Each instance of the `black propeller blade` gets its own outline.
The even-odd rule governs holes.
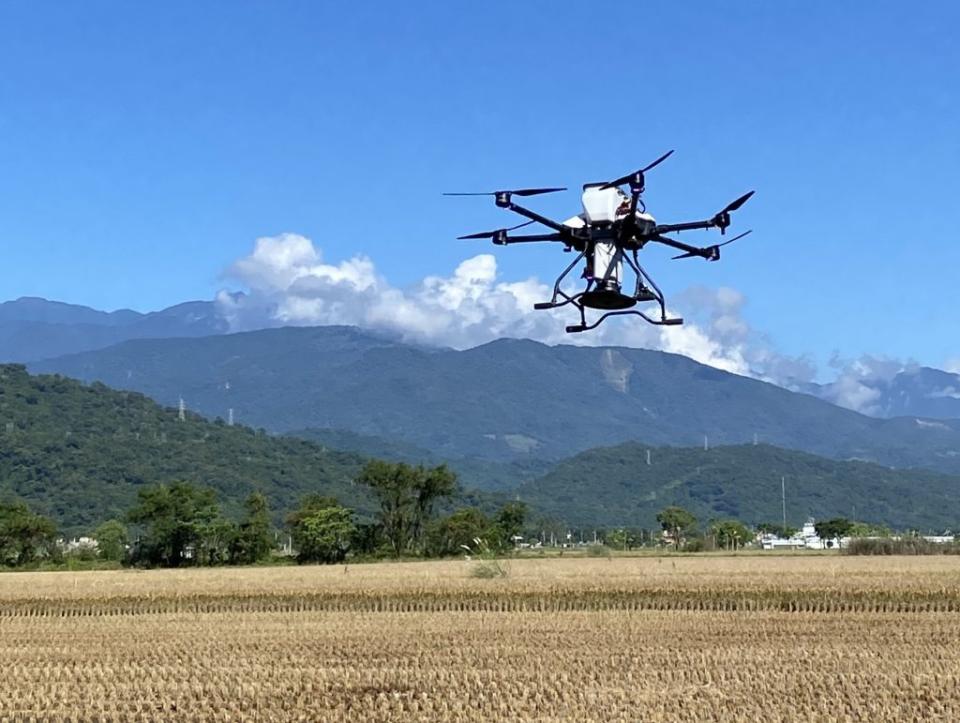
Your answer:
[[[494,238],[500,235],[532,224],[535,221],[530,221],[519,224],[513,227],[484,232],[480,232],[463,236],[457,237],[458,240],[475,239]]]
[[[738,210],[741,207],[754,195],[755,191],[750,191],[732,202],[719,213],[723,214]]]
[[[732,238],[722,243],[715,245],[714,248],[719,248],[727,245],[748,235],[752,233],[752,229],[751,229]]]
[[[730,224],[730,213],[739,209],[748,199],[754,195],[755,191],[750,191],[729,204],[722,210],[714,216],[713,221],[714,225],[720,229],[721,235],[725,234],[725,230]]]
[[[564,187],[553,187],[551,188],[533,188],[487,192],[453,192],[443,193],[444,196],[485,196],[514,195],[523,197],[532,196],[568,190]]]
[[[709,252],[710,256],[704,256],[709,260],[718,260],[720,247],[725,246],[752,233],[752,229],[751,229],[722,243],[710,246],[701,250],[705,252]],[[674,260],[686,258],[690,258],[696,256],[702,256],[701,253],[688,252],[671,258]]]
[[[629,183],[633,179],[639,175],[640,185],[643,186],[643,174],[661,163],[674,153],[674,150],[670,150],[653,162],[647,166],[618,179],[605,184],[600,188],[604,189],[616,187]]]

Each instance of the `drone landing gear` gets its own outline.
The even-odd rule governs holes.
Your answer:
[[[560,287],[563,280],[584,256],[586,252],[581,252],[561,274],[555,284],[552,297],[549,302],[535,303],[534,308],[538,310],[562,307],[571,304],[578,309],[581,319],[581,324],[566,326],[567,333],[577,333],[594,329],[610,316],[636,315],[653,325],[673,326],[683,324],[682,318],[668,318],[664,298],[658,286],[640,265],[637,256],[637,252],[633,250],[632,257],[625,254],[624,259],[636,275],[637,280],[633,295],[628,295],[617,289],[609,288],[594,288],[594,280],[590,279],[585,290],[572,296],[564,292]],[[639,310],[633,308],[638,302],[657,302],[660,308],[660,318],[654,318]],[[592,324],[586,324],[586,308],[607,311]]]
[[[626,311],[619,311],[609,312],[603,315],[593,323],[588,325],[583,317],[580,325],[565,326],[566,333],[577,333],[591,330],[599,326],[603,321],[612,316],[629,315],[635,315],[639,316],[649,323],[653,325],[671,326],[683,324],[683,319],[678,317],[668,318],[664,315],[659,319],[653,318],[638,310],[630,310]]]

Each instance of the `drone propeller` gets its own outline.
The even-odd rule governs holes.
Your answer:
[[[754,195],[755,191],[750,191],[729,204],[729,205],[722,210],[721,213],[728,213],[737,210],[741,207]]]
[[[480,232],[459,237],[456,238],[459,240],[474,239],[495,238],[510,231],[512,231],[532,224],[535,222],[531,220],[517,225],[513,227],[484,232]]]
[[[724,242],[714,245],[714,248],[719,248],[727,245],[748,235],[752,233],[752,228]]]
[[[643,188],[644,179],[643,177],[644,173],[650,170],[665,160],[674,153],[674,150],[670,150],[653,162],[647,166],[631,173],[614,181],[604,184],[600,189],[606,189],[620,186],[635,180],[639,182],[639,186]]]
[[[451,192],[443,193],[444,196],[489,196],[514,195],[524,197],[532,196],[568,190],[566,188],[556,187],[551,188],[532,188],[512,190],[507,190],[491,192]]]
[[[720,228],[721,234],[725,234],[725,230],[730,224],[730,213],[737,210],[741,207],[754,195],[755,191],[750,191],[729,204],[711,219],[715,225]]]
[[[722,243],[710,246],[702,250],[711,252],[707,260],[719,260],[719,247],[723,247],[752,233],[752,229],[751,229]],[[688,258],[702,255],[692,252],[688,252],[671,258],[674,260]]]

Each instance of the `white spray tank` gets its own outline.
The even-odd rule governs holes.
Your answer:
[[[585,186],[581,196],[584,220],[592,226],[600,227],[614,223],[619,218],[618,214],[626,198],[618,188],[603,188],[602,184]],[[618,249],[613,241],[602,240],[595,243],[591,272],[598,289],[616,292],[620,292],[623,267],[622,250]]]

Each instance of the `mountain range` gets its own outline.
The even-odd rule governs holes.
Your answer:
[[[104,348],[132,339],[209,336],[228,333],[231,326],[214,301],[191,301],[146,314],[128,310],[105,312],[86,307],[31,297],[25,297],[0,304],[0,362],[29,362]],[[889,376],[867,377],[857,381],[869,397],[869,402],[860,408],[870,415],[885,418],[908,416],[936,419],[960,419],[960,375],[932,368],[913,366]],[[800,390],[830,402],[844,398],[838,383],[818,384],[803,384]]]
[[[365,460],[364,456],[329,449],[325,445],[226,424],[159,405],[139,393],[116,391],[97,383],[88,385],[58,376],[32,376],[20,365],[0,365],[0,498],[23,498],[37,511],[53,517],[67,535],[88,532],[105,519],[123,517],[144,485],[181,480],[214,488],[226,512],[236,517],[247,494],[258,489],[267,495],[279,524],[304,493],[315,492],[335,497],[369,518],[377,505],[365,488],[352,483]],[[559,463],[516,488],[509,497],[528,503],[531,523],[554,527],[656,526],[655,513],[667,505],[682,504],[702,521],[733,516],[750,523],[780,519],[780,477],[786,477],[788,520],[796,525],[810,514],[824,518],[842,514],[896,527],[941,531],[960,522],[960,479],[925,471],[894,470],[863,463],[835,461],[761,444],[703,449],[626,444],[587,451]],[[476,504],[490,512],[506,498],[463,490],[444,508]],[[387,447],[389,454],[418,454],[409,448]]]
[[[0,303],[0,362],[25,362],[106,347],[129,339],[203,336],[228,332],[228,324],[218,312],[213,302],[195,301],[176,305],[160,311],[145,314],[126,309],[112,312],[105,312],[82,306],[62,303],[34,297],[23,297],[16,300]]]
[[[227,418],[232,408],[235,420],[279,434],[307,430],[339,430],[422,449],[446,460],[474,459],[524,464],[558,460],[594,447],[636,441],[651,445],[730,445],[756,441],[836,459],[858,459],[898,468],[923,467],[947,473],[960,473],[960,421],[901,417],[877,420],[774,385],[720,371],[675,354],[640,349],[554,346],[523,340],[501,340],[463,351],[417,347],[349,327],[291,327],[195,338],[130,340],[108,348],[32,363],[29,368],[141,392],[169,406],[183,398],[190,409],[211,417]]]

